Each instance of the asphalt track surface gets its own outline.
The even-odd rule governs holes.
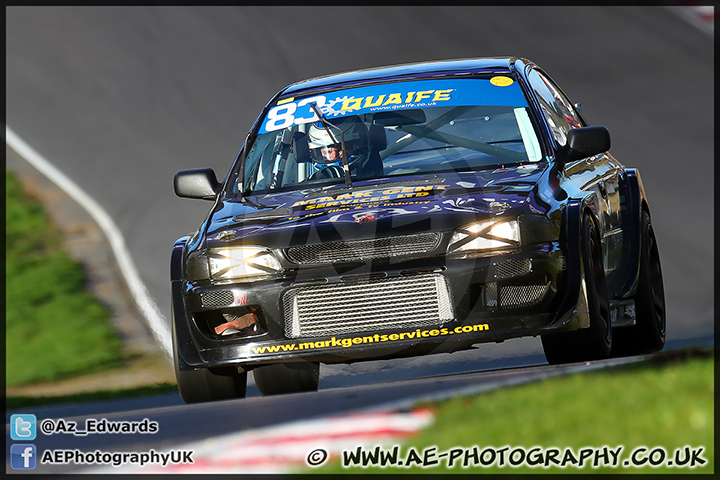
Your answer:
[[[640,169],[661,253],[667,304],[668,348],[712,342],[714,299],[713,38],[661,7],[10,7],[6,9],[6,122],[11,129],[80,186],[112,216],[122,232],[143,281],[167,320],[170,310],[169,257],[174,239],[196,229],[209,209],[209,202],[177,198],[172,191],[172,176],[181,169],[211,167],[223,178],[259,111],[278,90],[297,80],[348,70],[419,61],[499,55],[525,56],[543,67],[575,102],[580,102],[587,121],[610,128],[613,144],[611,152],[622,164]],[[323,367],[319,394],[296,395],[293,411],[338,402],[337,386],[363,396],[363,385],[399,381],[398,388],[411,378],[545,364],[538,338],[483,345],[468,352],[398,361]],[[196,405],[173,410],[179,419],[211,409]],[[264,419],[283,417],[269,406],[284,403],[276,399],[262,408]],[[205,430],[221,427],[222,413]]]

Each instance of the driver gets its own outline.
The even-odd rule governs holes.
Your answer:
[[[374,173],[368,168],[371,158],[371,153],[369,142],[368,129],[358,117],[354,116],[331,121],[336,128],[330,128],[332,138],[320,121],[316,122],[309,127],[308,136],[310,155],[317,174],[320,170],[319,178],[342,178],[342,160],[343,155],[340,130],[342,130],[350,168],[350,172],[353,178],[370,178]]]

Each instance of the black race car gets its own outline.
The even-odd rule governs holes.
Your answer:
[[[218,182],[212,169],[183,170],[174,177],[176,195],[212,201],[210,212],[197,231],[175,242],[171,266],[175,366],[180,393],[186,403],[245,396],[248,370],[263,394],[316,390],[320,364],[385,359],[465,349],[476,343],[539,335],[549,364],[659,351],[665,342],[665,310],[660,258],[639,171],[624,167],[608,153],[611,138],[605,126],[588,126],[575,103],[536,65],[524,58],[498,57],[411,64],[343,73],[294,83],[278,93],[258,117],[224,181]]]

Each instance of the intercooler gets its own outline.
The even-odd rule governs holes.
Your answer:
[[[291,338],[349,334],[356,332],[374,332],[440,324],[454,318],[448,287],[445,278],[439,274],[422,274],[394,278],[374,279],[356,283],[342,283],[301,287],[290,290],[284,295],[283,300],[286,335]]]

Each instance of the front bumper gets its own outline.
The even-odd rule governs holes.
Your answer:
[[[184,364],[190,367],[212,367],[235,365],[247,368],[266,363],[301,361],[332,363],[401,357],[461,350],[477,343],[539,334],[570,327],[578,297],[569,285],[580,284],[569,280],[566,258],[556,241],[491,256],[461,257],[449,255],[368,263],[355,269],[339,271],[334,268],[306,268],[287,278],[252,283],[196,286],[183,281],[173,281],[173,302],[178,350]],[[237,334],[221,337],[213,329],[228,318],[241,316],[250,312],[256,315],[257,324]],[[309,308],[307,296],[325,299]],[[359,306],[367,305],[368,314],[364,316]],[[428,304],[427,297],[437,294]]]

